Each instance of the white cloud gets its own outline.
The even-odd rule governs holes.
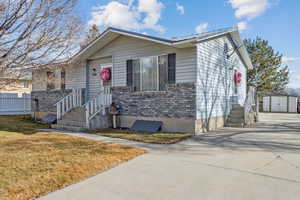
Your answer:
[[[139,18],[139,13],[132,9],[131,8],[130,6],[116,1],[112,1],[106,5],[95,7],[91,14],[92,18],[91,19],[88,23],[90,25],[94,24],[98,26],[108,27],[109,26],[113,26],[126,29],[139,29],[139,25],[140,26],[138,22]]]
[[[203,33],[208,27],[208,23],[201,23],[203,24],[199,24],[195,29],[197,33]]]
[[[143,20],[142,28],[154,29],[162,33],[166,31],[165,30],[162,26],[157,24],[161,17],[162,10],[164,6],[162,3],[157,0],[139,0],[138,10],[140,13],[144,13],[146,15]]]
[[[235,10],[235,16],[240,19],[241,18],[246,18],[249,20],[257,17],[266,11],[270,6],[268,0],[229,0],[229,2],[231,5]]]
[[[184,6],[180,5],[181,4],[176,3],[176,8],[179,13],[183,15],[185,13],[185,9]]]
[[[238,29],[241,31],[243,31],[247,29],[248,27],[248,23],[245,21],[241,21],[243,22],[239,22],[237,25]]]
[[[298,60],[300,60],[300,58],[290,57],[283,56],[282,59],[282,63],[287,63],[294,62]]]
[[[101,26],[105,28],[110,26],[117,27],[129,30],[135,30],[139,31],[143,29],[150,29],[158,31],[162,34],[165,30],[164,27],[158,24],[161,17],[162,11],[164,5],[160,1],[156,0],[137,0],[119,1],[115,0],[117,1],[112,1],[105,5],[101,5],[94,8],[91,14],[91,19],[88,23],[89,25],[96,24],[97,26]],[[135,2],[137,2],[138,6],[135,6]]]

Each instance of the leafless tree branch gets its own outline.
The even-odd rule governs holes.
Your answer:
[[[80,19],[73,13],[77,0],[0,0],[0,73],[9,69],[43,65],[49,64],[64,60],[68,60],[79,48],[79,44],[76,42],[81,32],[81,26]]]

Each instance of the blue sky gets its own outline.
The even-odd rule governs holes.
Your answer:
[[[89,24],[95,24],[99,26],[100,30],[104,30],[108,26],[113,26],[156,36],[168,38],[175,36],[184,36],[200,32],[239,25],[242,38],[254,38],[258,36],[269,41],[274,48],[283,54],[285,63],[289,66],[291,72],[290,83],[290,87],[296,88],[300,88],[300,10],[300,0],[209,0],[145,0],[80,0],[76,10],[82,17],[87,28]]]

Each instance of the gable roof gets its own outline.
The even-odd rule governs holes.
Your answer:
[[[79,51],[74,57],[85,55],[84,54],[90,55],[89,50],[91,51],[92,47],[97,46],[97,49],[100,49],[120,35],[123,35],[136,38],[154,42],[165,45],[172,46],[176,48],[181,48],[190,47],[195,45],[195,43],[201,42],[213,39],[227,35],[229,35],[233,44],[233,45],[248,69],[252,69],[253,67],[251,60],[241,38],[237,28],[225,28],[199,34],[196,34],[185,37],[181,37],[169,39],[162,38],[129,31],[111,27],[109,27],[94,40],[84,48]],[[100,45],[100,40],[102,42]]]
[[[99,50],[115,39],[121,35],[132,37],[153,42],[160,44],[171,46],[177,48],[182,48],[195,46],[196,43],[214,39],[220,37],[227,35],[230,36],[233,45],[244,63],[248,69],[252,69],[253,67],[251,60],[245,46],[244,45],[237,28],[225,28],[199,34],[196,34],[184,37],[180,37],[169,39],[162,38],[129,31],[111,27],[109,27],[103,32],[95,39],[73,56],[72,60],[79,57],[87,58],[92,55],[95,49]],[[67,63],[71,63],[70,61]]]
[[[83,54],[86,50],[92,47],[96,43],[105,37],[109,35],[117,34],[118,35],[123,35],[131,37],[137,38],[154,42],[166,45],[173,46],[180,48],[180,44],[182,44],[190,42],[194,42],[198,39],[208,39],[208,38],[226,34],[235,30],[237,29],[228,28],[207,32],[199,34],[195,34],[190,36],[184,37],[176,37],[172,39],[168,39],[152,36],[139,33],[125,30],[111,27],[109,27],[96,38],[85,47],[78,52],[75,56],[79,56]]]

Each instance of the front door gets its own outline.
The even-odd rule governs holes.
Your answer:
[[[287,99],[286,97],[276,96],[272,96],[271,99],[272,102],[271,106],[272,112],[287,112]]]
[[[104,88],[110,88],[112,84],[112,79],[105,81],[101,80],[100,74],[102,69],[105,68],[110,68],[112,71],[112,59],[110,58],[102,58],[104,59],[99,59],[90,61],[89,66],[89,82],[88,95],[88,99],[90,100],[97,96]]]

